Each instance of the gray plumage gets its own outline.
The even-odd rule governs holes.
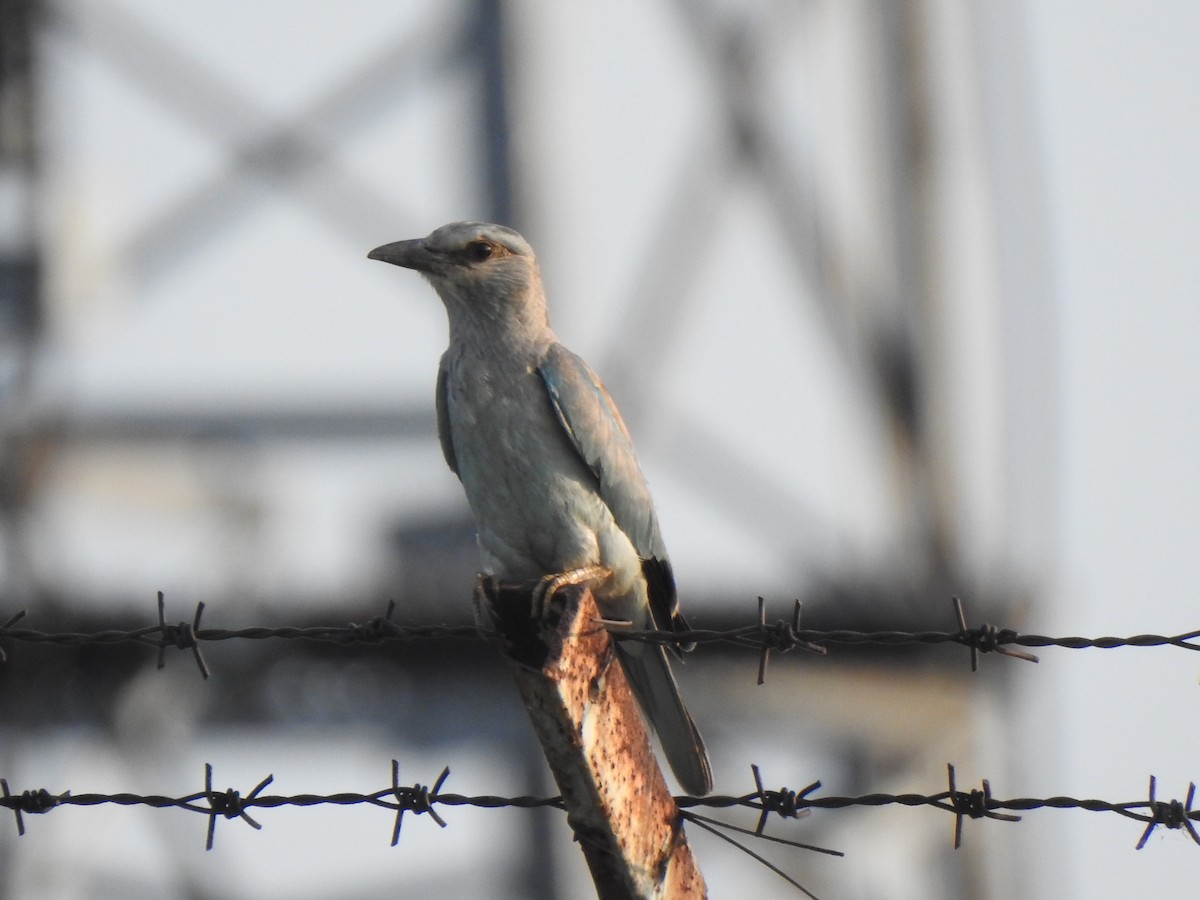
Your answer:
[[[460,221],[438,229],[425,238],[388,244],[371,251],[369,257],[422,272],[440,296],[448,312],[450,339],[438,371],[436,401],[439,438],[446,461],[461,481],[477,524],[479,542],[488,572],[505,579],[532,580],[597,564],[612,574],[594,589],[604,616],[631,621],[635,628],[688,628],[679,613],[673,576],[650,495],[625,426],[607,391],[584,361],[560,345],[549,325],[543,289],[533,251],[521,235],[500,225]],[[624,641],[617,650],[644,712],[659,736],[671,768],[686,791],[699,795],[711,790],[712,776],[703,742],[681,699],[662,646]]]

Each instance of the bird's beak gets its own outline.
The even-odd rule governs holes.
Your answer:
[[[394,242],[380,246],[370,251],[367,258],[381,261],[427,273],[435,271],[439,261],[439,257],[426,248],[423,238]]]

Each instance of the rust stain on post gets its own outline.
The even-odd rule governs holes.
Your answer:
[[[682,820],[652,750],[645,725],[590,591],[584,586],[568,586],[558,591],[540,628],[530,619],[531,585],[499,585],[482,579],[475,590],[482,624],[496,633],[514,667],[517,684],[566,806],[569,822],[582,848],[600,898],[706,898],[706,885],[686,842]]]

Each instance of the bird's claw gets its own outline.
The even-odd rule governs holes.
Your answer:
[[[539,582],[532,592],[531,617],[534,621],[540,622],[544,620],[549,609],[549,603],[560,589],[567,586],[598,582],[610,576],[611,572],[604,567],[597,565],[590,565],[563,572],[544,576]]]

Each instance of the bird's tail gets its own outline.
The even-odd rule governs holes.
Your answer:
[[[663,646],[630,642],[630,647],[618,643],[617,650],[634,693],[649,722],[657,733],[670,766],[680,784],[689,795],[700,796],[712,790],[712,773],[705,746],[693,720],[682,700]]]

